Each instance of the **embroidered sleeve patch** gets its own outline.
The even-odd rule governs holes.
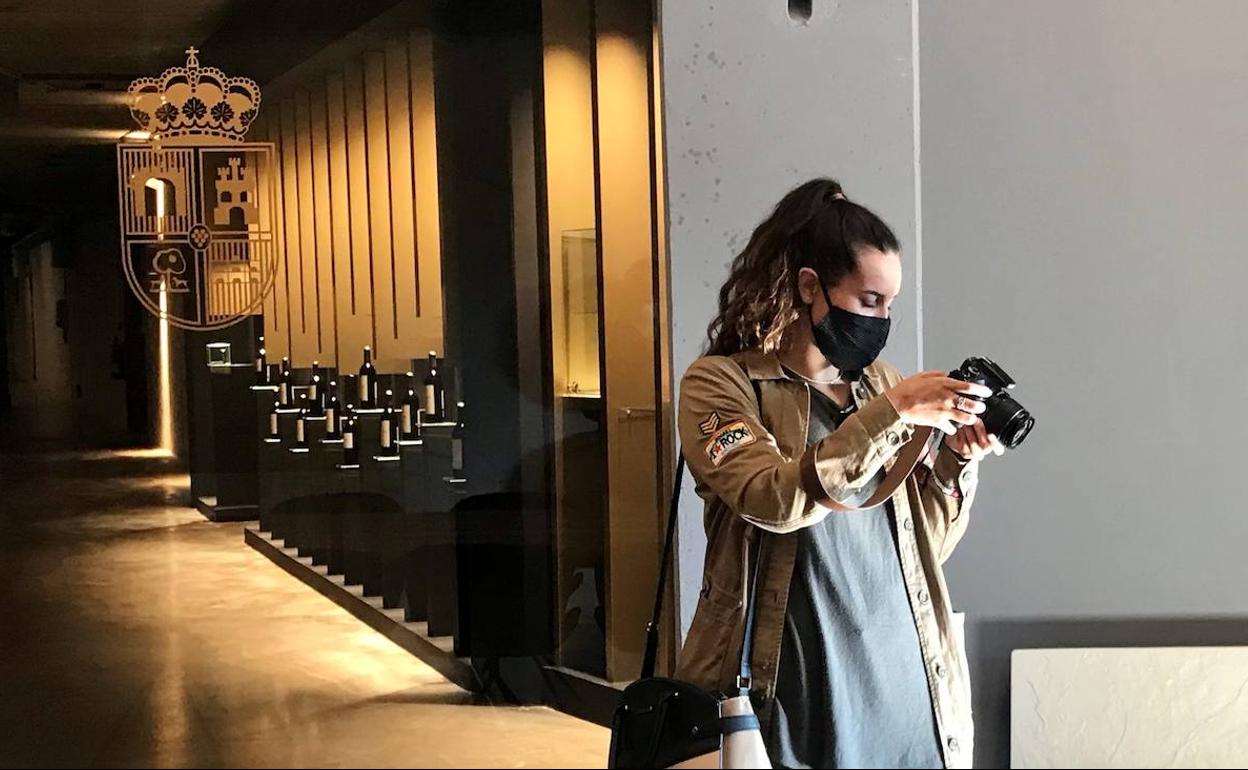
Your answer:
[[[714,466],[718,467],[726,455],[735,449],[755,443],[756,437],[747,424],[743,421],[738,420],[724,426],[712,435],[705,448],[705,453]]]
[[[699,423],[699,427],[704,436],[710,436],[716,431],[719,426],[721,419],[718,413],[713,411],[706,420]]]

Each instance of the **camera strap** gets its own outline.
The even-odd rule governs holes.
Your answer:
[[[899,450],[897,459],[887,473],[874,493],[859,506],[852,506],[833,499],[821,482],[815,467],[814,452],[808,453],[806,461],[802,463],[801,472],[803,487],[809,492],[813,490],[823,493],[819,495],[811,495],[817,503],[835,511],[844,512],[863,511],[875,508],[889,498],[908,478],[923,456],[933,433],[933,428],[925,426],[917,429],[911,439]]]

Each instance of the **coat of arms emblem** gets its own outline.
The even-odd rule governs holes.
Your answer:
[[[277,262],[277,186],[273,144],[243,141],[260,105],[260,88],[251,79],[228,77],[218,68],[199,66],[196,48],[188,48],[186,66],[167,69],[159,78],[143,78],[132,82],[127,93],[131,114],[150,141],[118,144],[119,201],[123,267],[132,290],[148,310],[186,329],[214,329],[228,326],[257,311],[273,285]]]

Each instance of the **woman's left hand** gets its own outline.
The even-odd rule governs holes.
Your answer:
[[[1004,447],[995,435],[988,434],[982,421],[978,418],[974,424],[960,427],[956,434],[945,437],[945,446],[966,460],[973,461],[980,461],[990,453],[999,456],[1004,455]]]

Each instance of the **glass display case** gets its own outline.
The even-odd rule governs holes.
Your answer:
[[[561,237],[561,244],[564,287],[564,330],[566,370],[564,374],[565,396],[572,397],[599,398],[601,394],[599,348],[599,282],[597,258],[597,230],[591,229],[563,230]]]
[[[207,358],[207,363],[209,367],[215,368],[220,367],[225,368],[229,368],[232,363],[231,344],[227,342],[215,342],[206,344]]]

